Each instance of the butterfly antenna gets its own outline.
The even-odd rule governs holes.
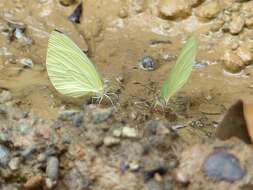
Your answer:
[[[119,99],[119,95],[118,95],[115,93],[106,93],[107,97],[109,95],[113,95],[117,98],[115,99]]]

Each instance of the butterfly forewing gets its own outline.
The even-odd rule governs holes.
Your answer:
[[[74,97],[81,97],[93,93],[103,95],[104,86],[102,80],[97,72],[95,67],[86,55],[82,51],[72,40],[62,33],[57,31],[53,31],[50,36],[49,41],[47,55],[47,60],[46,62],[49,78],[53,85],[61,94]]]

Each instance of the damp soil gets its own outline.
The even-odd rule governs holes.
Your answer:
[[[252,69],[253,56],[245,61],[242,56],[240,62],[246,65],[241,67],[232,65],[239,60],[223,60],[224,54],[229,51],[235,54],[239,48],[246,48],[251,54],[253,50],[252,31],[249,20],[245,19],[245,23],[240,31],[233,31],[241,26],[239,21],[232,22],[234,15],[247,15],[249,7],[253,9],[253,1],[235,2],[231,0],[217,1],[219,6],[218,10],[211,6],[205,6],[209,1],[199,1],[190,7],[190,13],[186,15],[184,8],[174,8],[181,10],[167,17],[161,7],[171,1],[148,0],[87,0],[83,2],[80,23],[72,23],[68,18],[80,2],[74,0],[68,7],[55,0],[1,0],[0,5],[0,79],[1,105],[5,106],[6,113],[16,117],[0,117],[2,133],[9,130],[11,134],[11,145],[7,143],[13,157],[19,157],[18,152],[35,144],[37,152],[24,164],[14,171],[15,175],[0,175],[3,189],[24,188],[24,184],[36,180],[31,188],[58,189],[151,189],[204,189],[203,184],[210,184],[210,187],[222,189],[230,187],[230,182],[214,185],[213,181],[203,177],[201,172],[194,176],[196,184],[182,175],[175,171],[180,162],[181,152],[207,141],[211,144],[216,143],[215,130],[222,117],[231,104],[240,99],[253,102]],[[120,99],[113,99],[117,108],[110,113],[111,103],[104,101],[100,104],[89,105],[89,98],[74,99],[65,97],[57,93],[48,79],[46,68],[46,56],[48,37],[53,29],[60,30],[69,36],[91,59],[104,80],[108,81],[110,91],[118,93]],[[176,96],[172,98],[167,111],[154,109],[154,104],[160,88],[176,59],[179,52],[187,38],[192,32],[196,33],[199,46],[195,68],[188,82]],[[38,155],[51,147],[56,151],[50,157],[57,157],[60,162],[58,179],[56,184],[48,182],[48,160],[38,166]],[[142,70],[138,65],[147,56],[152,57],[155,62],[155,68],[151,71]],[[24,120],[31,125],[26,130],[35,132],[16,132]],[[98,124],[92,120],[97,113],[105,114],[105,118]],[[130,135],[116,134],[125,128],[130,128]],[[33,66],[25,66],[21,60],[32,60]],[[250,186],[245,179],[239,187]],[[237,146],[232,141],[225,145]],[[27,136],[32,136],[31,142],[27,142]],[[33,180],[34,174],[42,177]],[[29,115],[23,119],[24,112]],[[43,148],[43,141],[47,146]],[[209,146],[208,143],[200,146]],[[248,174],[249,180],[253,177]],[[9,169],[4,169],[0,174]],[[182,1],[182,5],[188,1]]]

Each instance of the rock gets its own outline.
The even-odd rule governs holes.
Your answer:
[[[162,182],[158,182],[155,180],[149,180],[146,185],[147,185],[147,190],[171,190],[173,189],[172,184],[168,181]]]
[[[136,13],[140,13],[144,11],[146,5],[146,1],[145,3],[146,0],[131,0],[130,7],[130,8],[132,11],[132,12]]]
[[[253,60],[253,56],[250,50],[251,49],[249,49],[245,47],[241,47],[237,49],[237,55],[240,57],[244,64],[245,65],[247,66],[252,64]]]
[[[105,137],[103,141],[104,145],[108,147],[115,146],[113,145],[118,145],[120,142],[121,141],[117,138],[112,137],[108,136],[109,137]]]
[[[198,7],[196,11],[196,15],[201,18],[204,19],[212,19],[216,17],[219,13],[221,10],[220,4],[218,0],[209,0],[207,1]]]
[[[156,173],[160,174],[161,175],[165,175],[167,173],[168,169],[163,160],[149,160],[145,163],[144,164],[144,179],[147,180],[148,180],[154,177]]]
[[[184,0],[160,0],[159,3],[159,10],[162,15],[163,16],[168,17],[166,18],[173,19],[184,18],[190,15],[191,13],[191,7],[188,1]]]
[[[123,127],[122,130],[122,136],[128,138],[137,138],[138,136],[138,131],[134,128],[127,127]]]
[[[19,62],[26,67],[31,68],[33,68],[33,64],[34,65],[32,60],[29,58],[24,58],[19,61]]]
[[[75,114],[73,118],[73,122],[74,126],[79,127],[81,127],[83,123],[84,118],[83,117],[83,113],[82,112],[79,114]]]
[[[139,64],[139,67],[144,70],[149,71],[150,71],[154,70],[156,66],[156,62],[152,57],[148,56],[145,57],[144,56]]]
[[[0,94],[0,103],[4,103],[12,100],[12,96],[10,92],[5,90],[1,92],[3,93]]]
[[[11,158],[9,149],[2,145],[0,145],[0,167],[7,167],[8,163],[9,163],[10,159]]]
[[[245,171],[241,168],[239,161],[233,154],[227,153],[227,152],[223,150],[218,150],[220,151],[215,151],[208,156],[203,165],[203,170],[204,172],[207,176],[219,181],[226,181],[233,182],[237,180],[240,180],[245,175]]]
[[[124,8],[120,10],[118,14],[119,17],[123,19],[124,18],[128,17],[128,13],[126,9],[125,10]]]
[[[19,157],[15,157],[11,159],[9,163],[9,166],[11,170],[17,170],[19,168],[20,162],[21,161]]]
[[[53,181],[57,181],[59,173],[59,161],[57,157],[51,156],[53,157],[49,157],[47,162],[46,173],[47,177]]]
[[[63,181],[67,188],[67,189],[76,190],[89,190],[90,188],[91,182],[85,175],[85,173],[81,173],[77,168],[74,168],[68,172],[65,176]]]
[[[211,30],[214,32],[216,32],[220,30],[223,26],[225,22],[223,22],[225,21],[221,19],[218,19],[214,20],[214,21],[211,26]]]
[[[122,135],[122,130],[120,129],[117,129],[113,130],[113,136],[116,137],[121,137]]]
[[[35,176],[33,176],[28,179],[24,185],[24,189],[26,190],[30,190],[41,189],[43,185],[44,181],[43,177],[39,175]]]
[[[242,31],[245,24],[245,21],[243,17],[238,15],[234,15],[236,16],[233,16],[231,21],[228,26],[229,32],[234,35],[238,34]]]
[[[101,123],[105,121],[111,117],[113,113],[113,108],[101,109],[103,108],[97,108],[97,109],[93,111],[92,116],[93,123],[96,124]]]
[[[129,163],[129,167],[130,171],[135,171],[139,170],[140,166],[138,162],[137,161],[133,161]]]
[[[58,115],[58,119],[64,121],[68,121],[72,120],[75,114],[79,113],[79,111],[75,110],[62,110],[64,111],[59,111]]]
[[[26,149],[21,152],[21,155],[24,160],[30,159],[28,158],[31,157],[36,151],[36,147],[34,146],[29,146],[31,147],[27,147]]]
[[[145,131],[146,135],[150,136],[151,135],[166,135],[170,133],[169,129],[164,126],[161,122],[156,120],[151,120],[153,121],[149,121],[146,126],[145,129]]]
[[[54,181],[51,179],[50,178],[46,178],[45,183],[46,187],[48,190],[53,189],[56,185],[56,181]]]
[[[245,66],[240,57],[235,53],[230,51],[226,51],[222,59],[223,64],[226,70],[232,73],[237,73],[241,71],[241,70],[245,68]]]
[[[249,18],[246,18],[245,21],[245,26],[250,29],[252,29],[253,27],[253,16]]]
[[[77,1],[75,0],[59,0],[60,4],[64,6],[69,6],[75,3]]]

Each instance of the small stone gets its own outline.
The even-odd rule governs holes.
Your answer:
[[[34,65],[32,60],[29,58],[24,58],[19,61],[19,62],[26,67],[31,68],[33,68],[33,64]]]
[[[121,137],[122,135],[122,130],[120,129],[117,129],[113,130],[113,136],[116,137]]]
[[[93,110],[92,117],[93,123],[96,124],[101,123],[105,121],[111,117],[113,113],[113,108],[101,109],[103,108],[97,108],[94,112]]]
[[[248,48],[244,47],[241,47],[237,49],[237,54],[241,59],[246,66],[251,65],[253,61],[253,57],[251,52]]]
[[[9,166],[11,170],[17,170],[19,168],[20,162],[20,158],[19,157],[15,157],[11,159],[9,163]]]
[[[19,126],[19,130],[21,134],[21,135],[25,135],[29,133],[30,130],[31,132],[31,126],[28,124],[22,124]]]
[[[40,153],[37,158],[38,161],[41,162],[45,162],[46,161],[48,156],[46,156],[48,155],[44,153]]]
[[[121,141],[117,138],[108,136],[109,137],[105,137],[103,141],[104,145],[108,147],[114,146],[119,144],[120,142]]]
[[[230,51],[226,51],[222,59],[223,64],[226,70],[232,73],[237,73],[241,71],[241,70],[245,68],[245,66],[240,57],[235,53]]]
[[[5,167],[7,166],[10,160],[10,153],[9,149],[2,145],[0,145],[0,166]]]
[[[245,22],[245,26],[250,29],[252,29],[253,27],[253,16],[249,18],[246,18]]]
[[[65,175],[64,180],[63,179],[65,186],[66,184],[67,189],[72,190],[86,190],[90,189],[91,182],[88,177],[87,177],[85,173],[81,173],[77,168],[73,168]]]
[[[83,113],[78,114],[74,115],[73,120],[73,124],[77,127],[81,127],[83,123]]]
[[[216,32],[220,30],[223,26],[225,22],[223,21],[225,20],[220,19],[216,19],[211,26],[211,30],[214,32]]]
[[[149,71],[150,71],[154,70],[156,66],[156,62],[155,61],[152,57],[148,56],[147,56],[143,58],[139,64],[139,67],[144,70]]]
[[[33,153],[37,152],[36,151],[36,147],[34,146],[29,146],[31,147],[27,147],[26,149],[21,152],[21,155],[24,160],[26,160],[33,155]]]
[[[53,157],[49,157],[47,162],[46,173],[47,177],[53,181],[57,181],[59,173],[59,161],[57,157],[51,156]]]
[[[128,138],[137,138],[138,136],[138,131],[134,128],[127,127],[123,127],[122,132],[122,136]]]
[[[121,17],[122,19],[127,17],[128,15],[128,14],[127,10],[123,8],[123,9],[120,10],[118,16],[119,14],[120,19]]]
[[[12,100],[12,96],[10,92],[5,90],[1,92],[3,93],[0,94],[0,103],[4,103]]]
[[[239,161],[234,155],[229,153],[224,150],[217,150],[219,151],[215,151],[209,155],[203,164],[203,170],[205,174],[205,175],[219,181],[226,181],[233,182],[239,180],[243,178],[245,174],[245,172],[240,165]]]
[[[159,5],[159,10],[162,15],[170,19],[173,19],[184,18],[190,15],[191,13],[191,6],[189,2],[185,0],[160,0]]]
[[[71,118],[75,117],[73,116],[79,112],[76,110],[62,110],[64,111],[60,111],[58,114],[58,119],[64,121],[68,121],[73,119]]]
[[[131,0],[130,9],[135,13],[139,13],[143,12],[145,7],[145,2],[146,4],[145,0]]]
[[[45,183],[48,190],[49,188],[49,190],[54,188],[57,183],[58,182],[51,180],[53,179],[47,178],[46,177]]]
[[[198,9],[197,7],[196,14],[197,16],[203,19],[210,19],[214,18],[218,15],[221,10],[221,8],[218,0],[207,0],[209,1],[205,1],[205,3],[203,3]]]
[[[137,161],[133,161],[129,163],[129,167],[130,171],[135,171],[139,170],[140,166],[138,162]]]
[[[41,189],[43,185],[44,180],[42,176],[38,175],[37,176],[33,176],[28,179],[24,185],[25,190],[30,190]]]
[[[245,21],[243,17],[238,15],[234,15],[232,19],[228,26],[229,32],[234,35],[238,34],[242,31],[245,24]]]

